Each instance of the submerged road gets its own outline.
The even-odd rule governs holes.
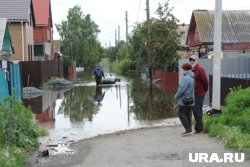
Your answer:
[[[133,130],[87,139],[72,145],[71,149],[75,150],[75,154],[71,155],[62,155],[57,157],[43,158],[36,158],[35,154],[29,157],[29,166],[42,167],[117,167],[190,167],[201,166],[226,167],[250,167],[250,161],[245,161],[242,163],[214,163],[210,164],[206,163],[190,163],[188,160],[188,153],[192,152],[193,153],[199,151],[208,152],[212,151],[215,152],[225,152],[222,141],[217,138],[210,137],[206,134],[192,134],[191,136],[181,137],[180,133],[184,132],[182,126],[173,126],[171,127],[162,127],[146,129]]]

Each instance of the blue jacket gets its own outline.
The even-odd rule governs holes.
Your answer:
[[[104,74],[101,68],[100,67],[96,67],[94,71],[92,72],[92,76],[103,76],[101,77],[105,78]]]
[[[178,105],[183,106],[184,106],[182,99],[183,98],[187,96],[192,96],[194,100],[195,99],[194,94],[194,73],[190,70],[188,70],[181,79],[179,87],[177,92],[175,96],[176,99],[178,99]],[[194,106],[195,102],[194,103],[189,106]]]

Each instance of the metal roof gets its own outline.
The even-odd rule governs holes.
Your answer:
[[[50,0],[33,0],[34,12],[36,23],[36,25],[43,25],[47,26],[49,24],[49,20],[51,12],[50,9],[51,11],[50,4]]]
[[[31,0],[0,0],[0,18],[7,18],[9,22],[19,22],[21,21],[28,22],[29,18],[29,14],[31,2]]]
[[[249,10],[243,11],[223,11],[222,14],[222,42],[225,43],[237,43],[250,42],[250,12]],[[193,14],[200,37],[201,41],[202,42],[213,42],[214,30],[214,17],[215,11],[197,10],[192,12],[194,13]]]

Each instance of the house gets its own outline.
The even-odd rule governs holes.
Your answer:
[[[12,41],[13,46],[15,49],[15,53],[8,59],[13,61],[15,61],[13,60],[22,61],[32,61],[33,59],[34,52],[33,41],[33,23],[35,22],[33,10],[33,4],[31,0],[1,0],[0,5],[0,18],[7,18],[8,23],[9,27],[9,30]]]
[[[51,60],[53,56],[53,44],[52,46],[53,38],[53,33],[52,35],[53,30],[51,6],[50,0],[33,0],[35,21],[36,19],[34,30],[34,60]]]
[[[0,61],[5,59],[5,60],[9,59],[7,58],[14,53],[14,49],[13,48],[11,39],[8,26],[7,21],[7,19],[5,18],[0,18]],[[1,63],[0,65],[0,70],[1,68]]]
[[[246,10],[247,11],[222,11],[222,49],[224,57],[248,56],[250,56],[250,11]],[[200,57],[207,58],[207,56],[213,52],[214,20],[215,11],[201,10],[194,10],[191,15],[190,25],[186,42],[190,54],[197,53]]]

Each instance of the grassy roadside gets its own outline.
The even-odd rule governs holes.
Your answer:
[[[204,116],[204,130],[209,133],[210,136],[218,137],[222,139],[224,143],[225,148],[235,150],[242,151],[246,153],[247,159],[250,159],[250,88],[245,89],[232,90],[226,98],[226,103],[222,110],[222,114],[219,116]]]
[[[46,131],[38,127],[38,125],[34,123],[33,118],[33,114],[30,109],[23,106],[15,97],[7,97],[4,101],[0,102],[0,166],[3,167],[15,167],[13,166],[24,167],[25,165],[25,154],[29,151],[33,150],[39,146],[37,139],[38,136],[42,136],[47,134]]]

